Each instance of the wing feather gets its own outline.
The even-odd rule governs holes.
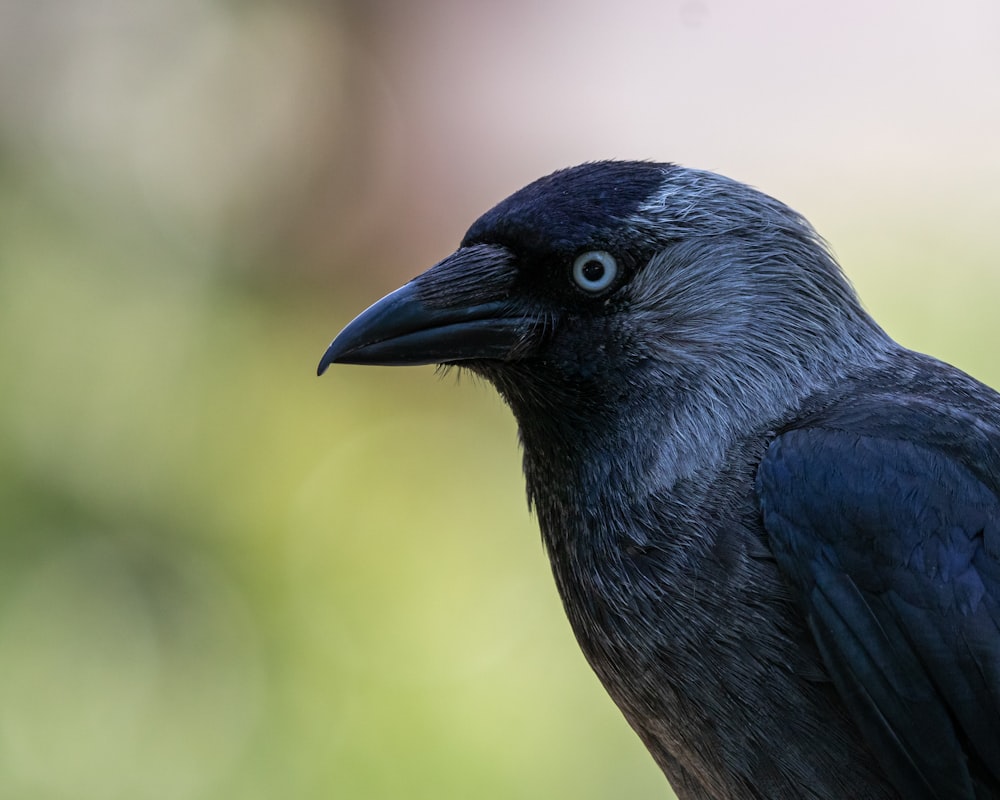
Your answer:
[[[773,440],[759,468],[757,486],[764,520],[778,563],[799,595],[826,666],[861,731],[902,795],[908,797],[965,798],[1000,796],[1000,568],[995,541],[1000,512],[998,492],[947,451],[905,439],[817,427],[787,431]]]

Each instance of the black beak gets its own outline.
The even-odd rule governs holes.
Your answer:
[[[449,363],[471,360],[509,360],[526,355],[538,341],[542,327],[537,319],[519,312],[510,299],[510,289],[516,273],[507,250],[499,247],[481,245],[461,249],[411,282],[384,297],[359,315],[333,340],[320,361],[317,374],[322,375],[331,363],[341,363],[392,366]]]

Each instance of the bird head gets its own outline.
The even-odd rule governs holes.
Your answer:
[[[712,440],[711,436],[689,436],[692,424],[722,440],[727,432],[778,417],[782,409],[879,350],[884,335],[863,309],[830,253],[805,219],[769,196],[718,174],[659,163],[604,161],[558,171],[521,189],[473,222],[456,252],[363,312],[334,339],[319,364],[320,374],[332,363],[398,365],[434,363],[467,367],[495,384],[516,414],[527,449],[534,430],[539,441],[590,442],[626,428],[657,426],[676,432],[675,439]]]

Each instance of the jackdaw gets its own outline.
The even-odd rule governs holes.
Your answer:
[[[897,345],[866,312],[826,246],[803,216],[759,191],[716,174],[659,163],[606,161],[560,170],[518,191],[474,222],[456,252],[363,312],[334,340],[318,365],[321,374],[329,364],[459,364],[494,384],[518,422],[527,488],[569,622],[591,666],[681,798],[947,799],[1000,797],[1000,395],[957,369]]]

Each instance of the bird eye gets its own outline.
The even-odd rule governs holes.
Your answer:
[[[573,265],[572,274],[573,280],[580,288],[589,293],[599,292],[607,288],[614,280],[618,273],[618,266],[614,257],[606,251],[588,251],[577,257]]]

